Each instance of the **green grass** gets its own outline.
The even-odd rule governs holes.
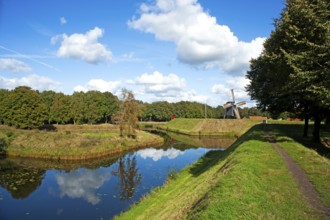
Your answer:
[[[276,135],[276,140],[279,146],[283,148],[292,158],[305,172],[312,183],[321,196],[321,200],[325,206],[330,207],[330,186],[329,182],[330,178],[330,161],[327,157],[319,155],[316,151],[316,149],[322,146],[311,141],[310,142],[310,138],[303,138],[300,133],[297,133],[297,131],[302,130],[295,127],[290,127],[290,125],[282,126],[273,125],[269,127],[272,133]],[[322,137],[326,137],[329,138],[329,131],[322,131]],[[293,130],[288,134],[289,130]]]
[[[177,118],[170,121],[165,125],[157,126],[161,129],[189,135],[213,135],[229,137],[239,136],[243,134],[248,130],[254,125],[260,123],[261,121],[245,119],[236,120],[222,119],[193,119]]]
[[[172,120],[167,123],[166,126],[171,129],[177,129],[177,130],[189,132],[189,131],[193,131],[197,130],[194,128],[204,120],[205,119],[188,119],[178,118],[173,120]]]
[[[252,130],[240,138],[226,151],[211,151],[191,166],[186,168],[178,174],[174,180],[171,180],[163,186],[154,190],[128,211],[117,217],[117,219],[321,219],[326,217],[309,208],[297,184],[287,169],[281,157],[272,147],[268,140],[264,137],[260,126],[255,126]]]
[[[6,154],[10,156],[38,158],[62,160],[77,160],[88,159],[107,156],[115,154],[132,149],[139,148],[152,145],[157,146],[161,145],[164,141],[161,137],[142,131],[137,131],[137,139],[125,138],[119,136],[119,130],[116,126],[110,125],[78,125],[76,126],[70,125],[68,126],[56,126],[56,131],[22,130],[16,129],[6,126],[0,126],[0,137],[4,136],[7,137],[8,143],[5,150]]]
[[[202,146],[205,148],[220,148],[225,149],[232,145],[231,144],[235,142],[236,138],[225,138],[217,136],[192,136],[181,134],[174,132],[167,132],[167,135],[176,140],[190,145],[195,147],[199,147]]]
[[[87,137],[94,138],[113,138],[118,137],[118,133],[112,132],[108,132],[106,133],[82,133],[82,135]]]

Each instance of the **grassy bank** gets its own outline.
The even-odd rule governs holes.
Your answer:
[[[256,120],[242,119],[238,120],[218,119],[192,119],[179,118],[172,120],[167,123],[163,125],[158,126],[158,128],[169,131],[190,135],[214,135],[228,137],[240,136],[248,130],[254,125],[260,123],[261,121]]]
[[[6,143],[6,154],[9,156],[23,157],[40,158],[67,160],[81,160],[107,156],[115,154],[132,149],[142,148],[146,146],[155,145],[161,145],[163,141],[160,137],[141,131],[137,131],[137,139],[125,138],[119,137],[119,130],[115,125],[105,124],[102,125],[75,125],[55,126],[53,131],[29,130],[20,130],[5,126],[0,126],[0,137],[2,137],[3,143]]]
[[[309,207],[297,184],[287,169],[284,162],[280,156],[272,147],[262,132],[262,125],[257,125],[246,134],[241,137],[226,151],[213,151],[208,153],[196,163],[180,172],[174,179],[170,179],[163,187],[155,189],[127,212],[117,217],[117,219],[323,219],[327,218]],[[321,192],[322,196],[330,192],[326,189]],[[320,177],[323,181],[330,180],[327,176]],[[308,160],[316,156],[307,154]],[[325,162],[320,160],[314,162],[320,164]],[[320,173],[327,172],[320,168]]]
[[[268,127],[271,132],[276,136],[276,140],[279,146],[285,150],[292,158],[305,172],[321,196],[321,200],[325,206],[330,207],[330,187],[329,183],[330,179],[330,150],[324,144],[318,144],[311,141],[311,137],[303,138],[300,131],[303,129],[303,125],[290,125],[272,125]],[[330,139],[330,132],[327,130],[322,130],[322,139]],[[325,156],[322,156],[315,151],[321,151],[319,152]]]

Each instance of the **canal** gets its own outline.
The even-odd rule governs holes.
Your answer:
[[[36,160],[17,158],[8,158],[0,159],[0,220],[18,220],[59,219],[63,220],[70,219],[110,219],[129,208],[133,204],[156,187],[162,186],[169,177],[195,161],[210,150],[219,150],[224,151],[236,140],[232,139],[222,139],[218,137],[193,137],[172,133],[162,134],[165,140],[163,147],[150,148],[134,151],[108,158],[101,158],[88,161],[72,162]]]

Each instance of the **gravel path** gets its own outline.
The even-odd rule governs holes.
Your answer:
[[[276,142],[276,141],[273,137],[269,132],[264,132],[268,137],[269,142],[271,143],[273,147],[281,156],[285,162],[288,169],[297,182],[302,192],[306,198],[311,207],[328,216],[330,216],[330,208],[323,206],[321,202],[320,197],[318,193],[315,189],[311,182],[309,181],[307,176],[303,169],[297,164],[296,164],[290,156],[281,148],[279,146]]]

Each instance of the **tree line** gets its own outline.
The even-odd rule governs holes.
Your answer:
[[[136,124],[135,120],[144,121],[169,121],[174,116],[180,118],[224,118],[225,110],[221,105],[215,107],[195,102],[182,101],[175,103],[171,103],[164,101],[149,103],[144,103],[141,101],[135,101],[134,95],[129,91],[123,90],[123,97],[119,98],[109,92],[90,91],[86,92],[75,92],[71,95],[67,95],[60,92],[48,91],[40,92],[25,86],[21,86],[11,90],[0,89],[0,123],[22,129],[33,129],[49,124],[80,124],[113,123],[121,125],[120,121],[125,121],[129,128],[132,124]],[[269,116],[268,112],[263,112],[255,108],[246,108],[239,108],[242,117],[246,117],[258,115]]]
[[[47,91],[39,92],[25,86],[21,86],[10,91],[2,89],[0,91],[0,124],[4,124],[18,128],[27,129],[37,128],[46,124],[66,124],[87,123],[91,124],[100,123],[106,123],[110,121],[113,114],[119,110],[119,102],[118,98],[109,92],[102,93],[98,91],[79,92],[75,92],[71,95],[66,95],[62,93],[57,93],[53,91]]]
[[[330,121],[330,22],[330,4],[328,0],[286,0],[286,6],[282,12],[280,18],[275,20],[274,26],[274,30],[264,44],[264,49],[261,55],[250,62],[250,69],[247,73],[247,77],[252,82],[247,86],[247,90],[252,99],[257,100],[258,107],[275,115],[285,111],[301,115],[305,120],[304,136],[308,135],[308,122],[310,118],[314,118],[314,124],[313,139],[318,142],[320,141],[320,125],[322,120]]]

